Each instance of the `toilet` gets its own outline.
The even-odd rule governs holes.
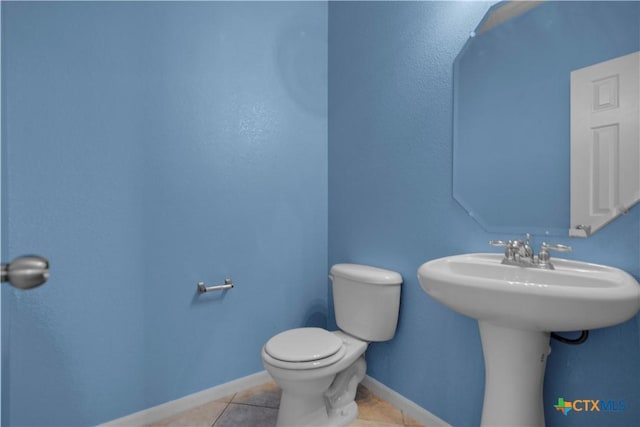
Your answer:
[[[370,342],[388,341],[394,337],[398,318],[402,278],[399,273],[374,267],[354,264],[336,264],[331,268],[329,277],[332,281],[336,322],[340,330],[331,332],[321,328],[308,327],[292,329],[275,335],[262,347],[263,366],[282,390],[282,394],[276,427],[304,427],[309,426],[344,427],[357,418],[358,412],[355,396],[357,387],[366,374],[365,352]]]

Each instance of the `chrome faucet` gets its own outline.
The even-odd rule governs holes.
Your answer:
[[[514,265],[523,267],[527,267],[549,269],[554,269],[553,265],[550,261],[550,256],[549,251],[569,252],[573,249],[569,246],[559,244],[551,245],[543,241],[538,255],[535,255],[530,243],[531,237],[530,233],[526,233],[525,240],[518,239],[505,241],[499,240],[493,240],[489,241],[490,246],[505,247],[505,255],[501,264]]]

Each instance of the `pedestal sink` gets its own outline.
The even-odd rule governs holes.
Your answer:
[[[429,261],[418,268],[418,277],[424,291],[442,304],[460,313],[478,320],[485,362],[485,391],[482,416],[482,426],[544,426],[544,413],[542,403],[542,388],[551,331],[572,331],[612,326],[632,318],[640,308],[640,285],[632,276],[617,268],[557,258],[553,260],[554,270],[502,264],[503,255],[478,253],[452,256]]]

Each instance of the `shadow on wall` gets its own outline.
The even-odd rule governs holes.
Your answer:
[[[326,36],[326,29],[321,26],[321,22],[310,22],[297,16],[292,16],[279,34],[275,52],[276,62],[276,67],[279,73],[281,83],[295,103],[306,111],[320,117],[327,117],[327,94],[328,70],[326,66],[328,51],[328,42]]]
[[[305,315],[302,324],[305,327],[312,327],[327,328],[327,310],[326,303],[320,300],[315,300],[311,302],[310,306]]]

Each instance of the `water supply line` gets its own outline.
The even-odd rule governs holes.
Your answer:
[[[551,332],[550,336],[554,339],[565,344],[574,345],[578,345],[582,344],[587,341],[589,335],[589,331],[587,330],[583,330],[578,338],[572,339],[560,336],[553,332]]]

